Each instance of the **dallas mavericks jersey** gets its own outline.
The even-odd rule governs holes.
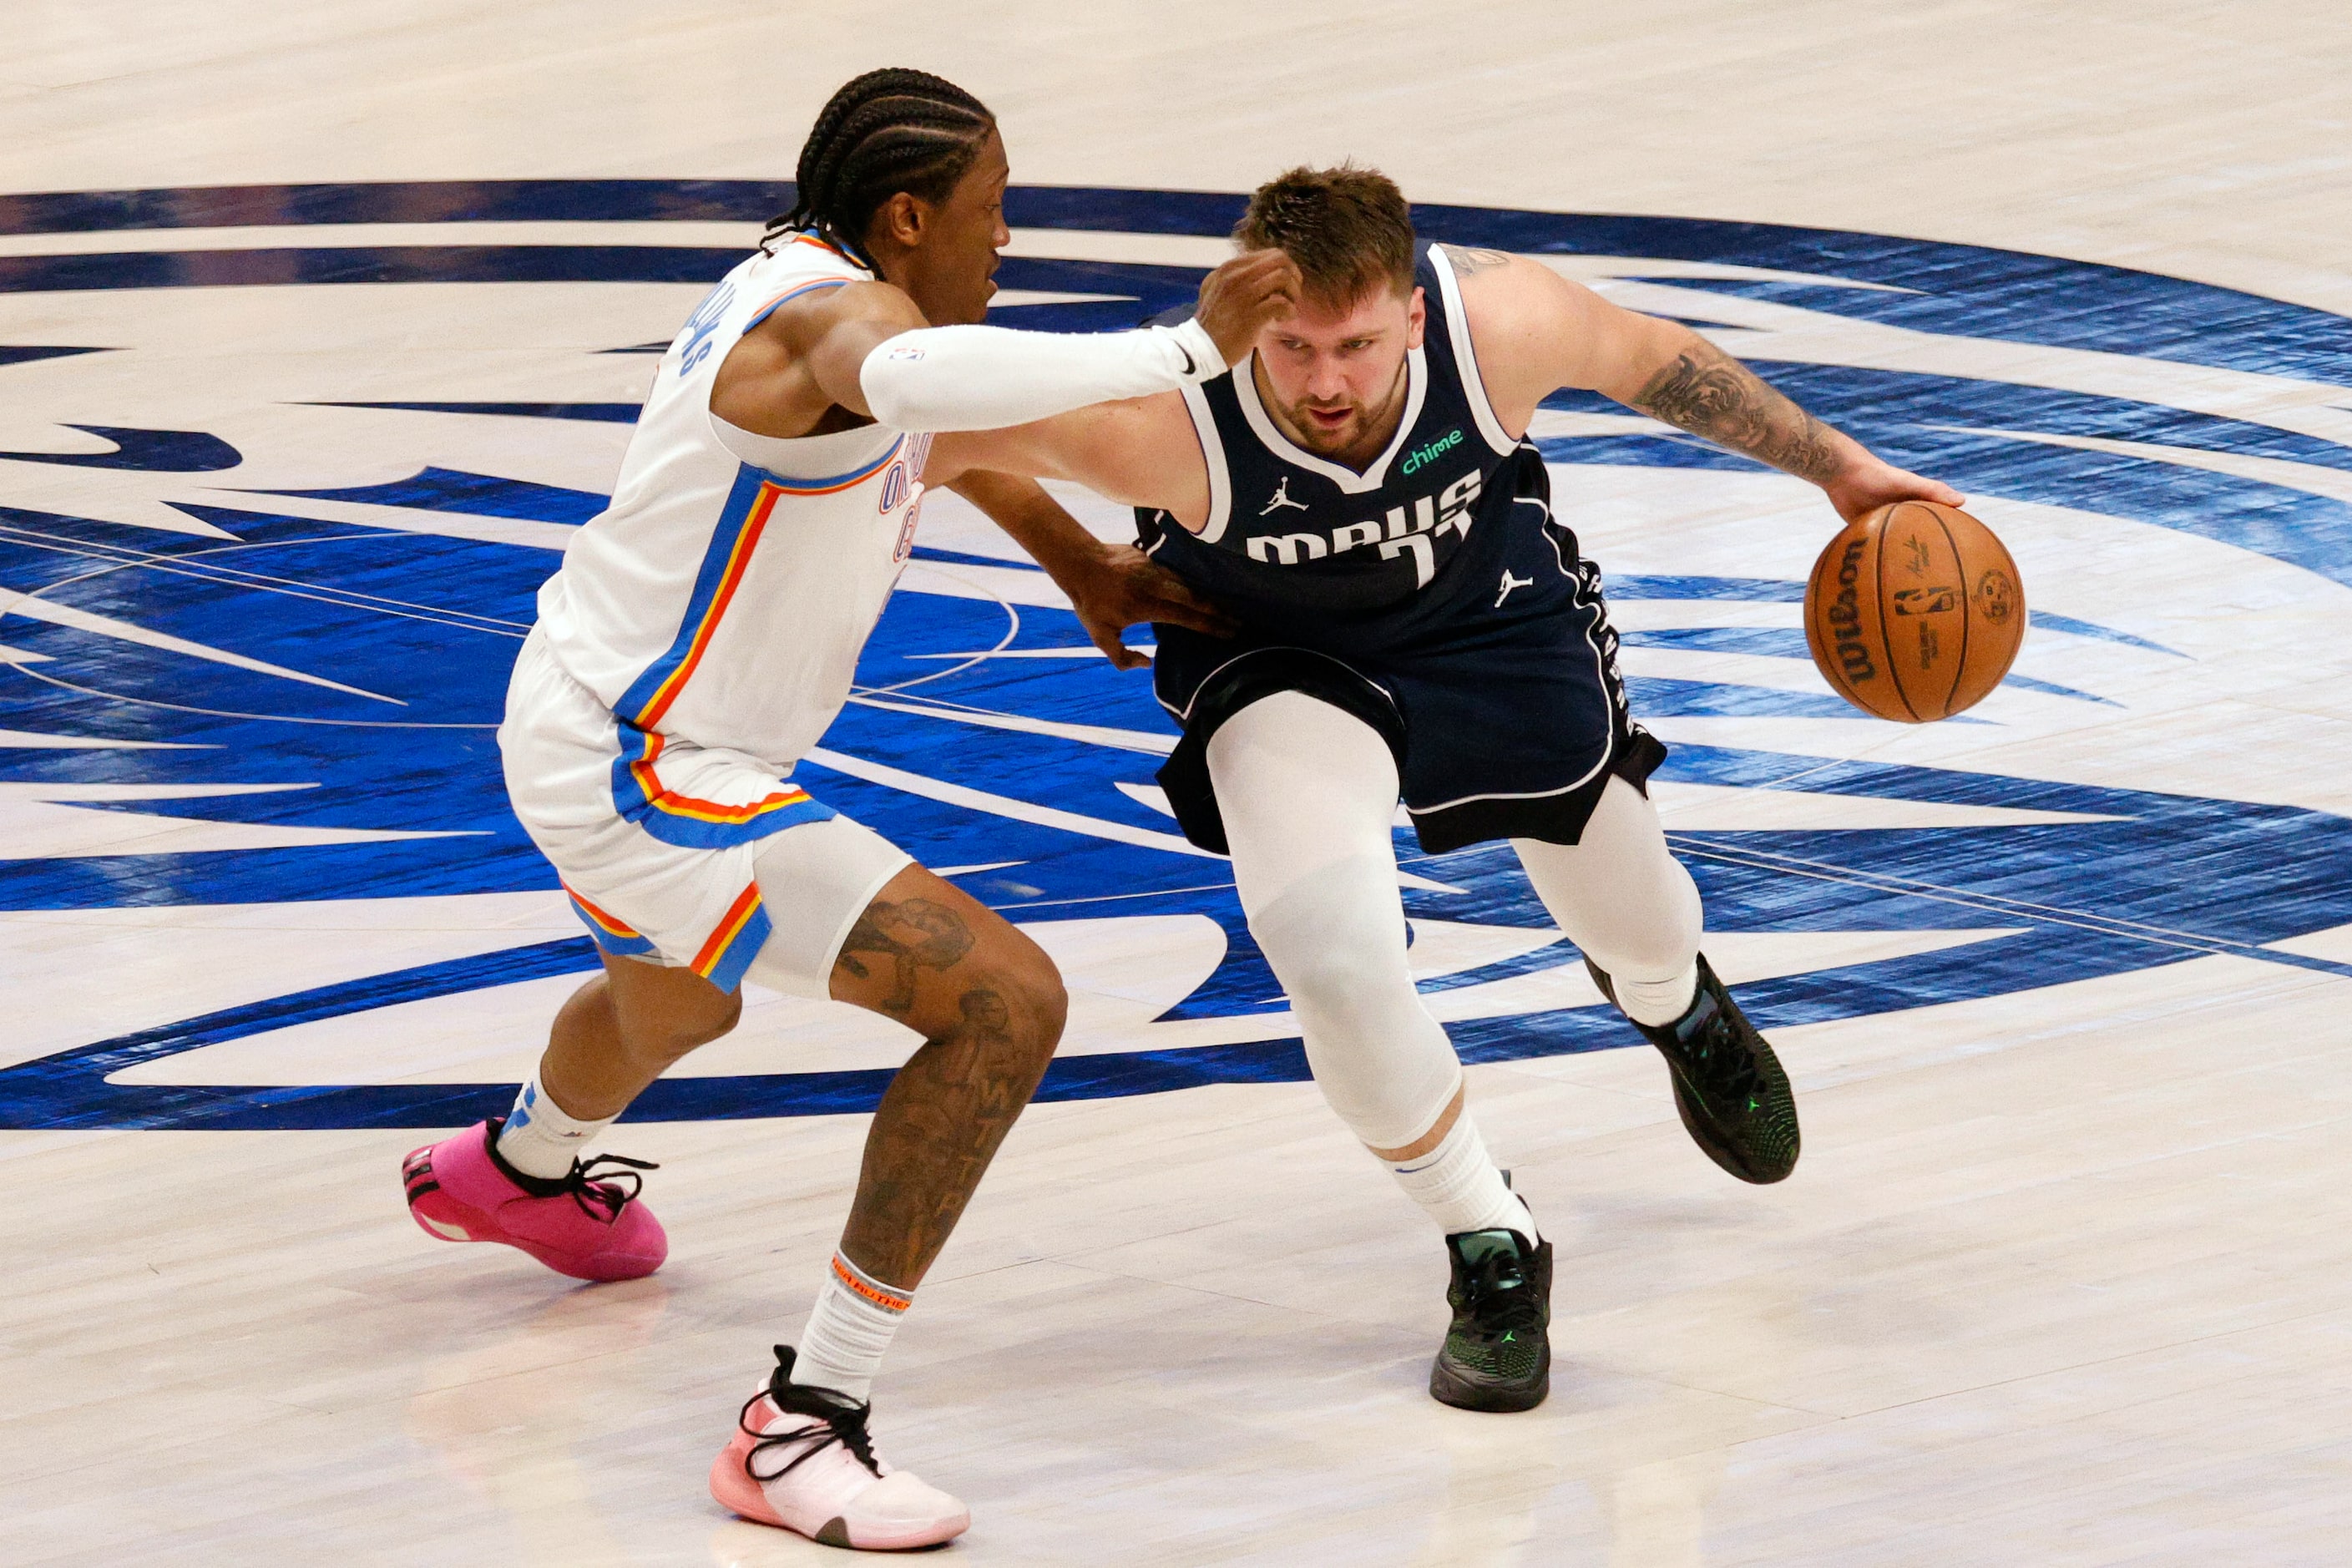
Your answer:
[[[1538,454],[1504,432],[1484,393],[1451,265],[1442,250],[1424,242],[1417,247],[1416,280],[1425,292],[1424,343],[1407,353],[1405,405],[1395,437],[1361,474],[1297,447],[1282,433],[1261,401],[1251,365],[1182,392],[1209,468],[1212,509],[1198,535],[1163,511],[1138,509],[1140,543],[1160,563],[1236,613],[1310,608],[1344,612],[1383,609],[1411,598],[1443,574],[1474,528],[1500,528],[1519,496],[1546,497],[1549,484]]]
[[[1300,449],[1276,427],[1246,368],[1185,393],[1211,476],[1212,514],[1197,535],[1158,510],[1138,512],[1145,548],[1241,621],[1237,636],[1220,638],[1167,624],[1155,628],[1154,693],[1184,731],[1158,778],[1188,839],[1213,851],[1228,848],[1205,754],[1218,726],[1252,702],[1276,690],[1298,690],[1360,718],[1387,741],[1399,763],[1401,793],[1424,849],[1435,854],[1489,839],[1521,837],[1573,845],[1612,775],[1639,786],[1665,753],[1631,718],[1596,566],[1581,557],[1573,533],[1550,513],[1548,474],[1537,449],[1505,434],[1484,392],[1454,271],[1442,249],[1421,247],[1415,271],[1428,304],[1423,345],[1407,355],[1406,403],[1395,438],[1361,475]]]
[[[738,339],[783,302],[873,276],[833,247],[796,233],[740,263],[698,305],[667,352],[630,442],[610,507],[582,528],[539,597],[540,624],[562,668],[606,705],[628,731],[745,755],[781,775],[814,744],[847,699],[856,658],[911,550],[929,440],[876,425],[814,437],[774,440],[722,425],[709,408],[718,367]]]

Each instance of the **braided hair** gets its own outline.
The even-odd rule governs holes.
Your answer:
[[[972,163],[996,121],[978,99],[941,78],[917,69],[895,68],[867,71],[841,87],[821,111],[801,153],[796,173],[797,205],[771,221],[761,249],[785,231],[803,230],[828,239],[878,275],[880,270],[864,247],[865,235],[876,214],[898,193],[906,192],[929,203],[943,201]]]

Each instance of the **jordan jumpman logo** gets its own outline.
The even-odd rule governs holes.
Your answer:
[[[1508,594],[1517,588],[1534,585],[1534,580],[1517,578],[1507,568],[1502,575],[1499,591],[1494,606],[1497,608],[1501,607]]]
[[[1309,510],[1307,505],[1291,500],[1286,494],[1287,476],[1284,475],[1279,480],[1276,490],[1265,507],[1262,508],[1259,515],[1264,516],[1280,508],[1289,508],[1297,510]]]

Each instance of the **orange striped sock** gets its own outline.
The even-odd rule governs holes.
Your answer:
[[[868,1398],[873,1379],[900,1321],[911,1304],[913,1290],[885,1283],[835,1252],[797,1349],[793,1382],[824,1387],[862,1402]]]

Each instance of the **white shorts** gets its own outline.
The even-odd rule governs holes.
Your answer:
[[[543,636],[534,629],[518,658],[499,735],[510,804],[534,842],[552,864],[593,941],[608,953],[689,968],[729,993],[747,977],[789,994],[825,998],[835,959],[854,921],[911,858],[884,838],[821,804],[773,768],[739,752],[706,747],[628,727],[561,667]]]

